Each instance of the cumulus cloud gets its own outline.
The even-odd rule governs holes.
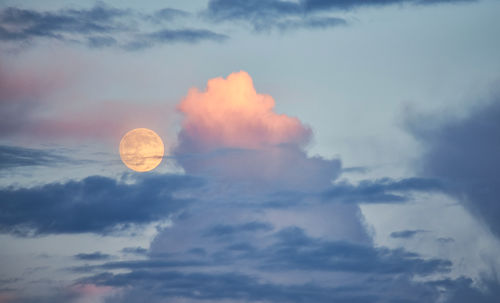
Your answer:
[[[252,79],[248,73],[242,71],[230,74],[227,78],[215,78],[208,81],[205,91],[200,91],[196,88],[191,89],[178,107],[184,115],[183,127],[179,135],[181,144],[178,148],[178,152],[202,152],[222,148],[247,149],[256,149],[283,144],[303,144],[309,141],[311,134],[310,129],[306,127],[297,119],[282,114],[278,114],[273,111],[275,103],[271,96],[257,93],[253,85]]]
[[[209,301],[328,302],[385,302],[389,301],[432,302],[454,298],[461,286],[471,298],[484,298],[483,294],[474,290],[468,279],[429,280],[437,275],[446,275],[453,265],[449,260],[427,258],[401,249],[374,247],[358,207],[359,203],[403,203],[410,200],[412,192],[432,192],[449,190],[449,180],[432,174],[414,178],[365,180],[354,185],[346,180],[335,181],[342,171],[340,161],[308,156],[306,149],[313,132],[299,120],[274,111],[274,100],[271,96],[257,93],[250,76],[243,71],[227,76],[210,80],[205,90],[191,89],[178,108],[184,118],[174,153],[175,158],[186,171],[186,175],[147,175],[127,183],[99,176],[89,177],[82,180],[48,184],[30,188],[0,188],[0,232],[21,236],[87,232],[103,234],[171,217],[173,225],[160,231],[149,248],[129,247],[122,250],[127,257],[140,256],[138,260],[108,260],[111,256],[98,251],[73,255],[78,261],[96,261],[89,265],[69,267],[72,273],[88,276],[77,281],[76,288],[89,291],[70,292],[73,300],[85,300],[103,291],[110,302],[134,302],[146,299],[150,302],[161,302],[167,299],[181,299],[186,302]],[[408,238],[421,231],[409,230],[394,233],[393,237]],[[201,186],[200,179],[191,176],[200,175],[210,186]],[[47,155],[27,152],[35,158]],[[424,281],[416,282],[414,277],[426,277]]]
[[[274,185],[275,189],[290,188],[300,188],[309,189],[327,186],[340,172],[340,160],[328,160],[318,157],[308,157],[303,147],[308,143],[312,135],[311,130],[296,118],[274,112],[274,100],[271,96],[257,93],[250,76],[244,71],[231,74],[226,78],[217,78],[209,80],[205,90],[191,89],[179,105],[179,111],[185,116],[178,138],[179,143],[174,152],[178,160],[188,173],[209,175],[224,178],[233,178],[265,185]]]

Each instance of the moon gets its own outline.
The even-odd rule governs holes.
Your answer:
[[[119,147],[119,150],[121,159],[126,166],[134,171],[141,172],[151,171],[159,165],[162,160],[164,153],[164,145],[160,137],[152,130],[145,128],[136,128],[126,133],[121,140]]]

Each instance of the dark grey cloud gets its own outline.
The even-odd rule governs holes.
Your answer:
[[[393,232],[389,235],[393,238],[397,238],[408,239],[413,237],[417,234],[422,233],[427,231],[423,230],[404,230],[402,231]]]
[[[445,187],[439,179],[425,178],[409,178],[397,180],[386,178],[375,180],[364,180],[355,185],[349,183],[345,181],[336,183],[329,189],[322,194],[323,198],[327,200],[344,202],[349,203],[399,203],[408,201],[411,197],[411,192],[427,192],[444,191]]]
[[[122,287],[126,290],[106,298],[105,302],[122,303],[148,302],[155,303],[181,300],[187,303],[220,301],[225,302],[315,302],[319,303],[336,302],[363,303],[367,302],[410,303],[467,303],[471,302],[486,303],[496,303],[500,294],[499,286],[493,281],[486,281],[484,290],[480,290],[473,286],[473,281],[467,278],[445,279],[426,282],[411,281],[404,277],[396,277],[392,279],[373,277],[366,279],[360,279],[351,286],[340,286],[331,283],[327,286],[311,283],[283,284],[263,280],[251,275],[247,275],[240,273],[193,272],[189,273],[177,271],[135,271],[121,274],[103,273],[80,280],[80,283],[89,283],[114,287]],[[82,302],[85,298],[80,294],[61,290],[60,294],[51,296],[39,295],[35,297],[21,296],[13,298],[8,302],[17,303],[46,302],[58,303],[63,302]]]
[[[299,269],[306,270],[335,271],[386,274],[407,273],[417,275],[425,275],[438,272],[448,272],[452,263],[446,260],[434,259],[426,260],[419,258],[417,254],[406,252],[402,250],[392,250],[384,248],[374,248],[370,246],[342,241],[325,241],[307,236],[301,228],[291,227],[277,232],[278,242],[266,249],[261,257],[266,260],[261,267],[266,269],[283,270]]]
[[[134,40],[123,45],[123,48],[130,50],[137,50],[150,47],[157,44],[181,42],[188,43],[196,43],[204,40],[223,41],[229,38],[228,36],[203,29],[178,29],[174,30],[164,29],[159,31],[137,35]]]
[[[177,9],[171,8],[164,8],[157,11],[153,14],[150,17],[151,20],[155,22],[171,21],[175,19],[186,17],[190,16],[191,14],[185,11]]]
[[[467,303],[471,302],[484,303],[491,303],[498,302],[500,295],[500,281],[496,278],[481,281],[482,289],[473,286],[473,280],[466,278],[462,278],[454,280],[448,279],[440,281],[431,282],[431,284],[448,289],[450,294],[447,299],[447,302],[454,303]]]
[[[477,0],[301,0],[300,3],[303,6],[304,10],[310,12],[310,11],[335,10],[350,10],[361,7],[370,6],[383,6],[397,4],[427,5],[431,5],[443,3],[450,3],[473,2]]]
[[[167,260],[159,258],[152,258],[154,259],[142,260],[124,261],[108,262],[98,265],[92,265],[78,266],[70,268],[69,269],[74,272],[93,272],[101,270],[125,269],[128,270],[148,270],[169,269],[178,268],[195,267],[208,266],[212,264],[205,261],[197,260]]]
[[[357,166],[353,167],[343,167],[342,170],[343,173],[367,173],[369,170],[369,168],[361,166]]]
[[[500,97],[496,96],[492,102],[485,106],[471,110],[468,116],[462,119],[445,119],[438,117],[423,116],[410,118],[408,125],[409,130],[424,146],[425,152],[417,167],[421,176],[441,179],[446,184],[450,194],[458,198],[466,208],[486,223],[496,235],[500,236],[500,167],[500,118]]]
[[[333,242],[307,236],[300,228],[293,227],[277,231],[273,236],[277,241],[263,249],[243,250],[248,253],[238,255],[215,253],[209,261],[204,254],[191,254],[181,253],[177,255],[138,261],[109,262],[92,268],[92,270],[101,269],[106,271],[81,279],[79,283],[91,283],[101,286],[122,287],[127,290],[120,295],[109,298],[110,302],[136,302],[142,297],[146,297],[150,303],[176,298],[189,302],[201,300],[230,300],[276,302],[420,302],[435,302],[439,296],[438,286],[411,282],[411,277],[415,275],[424,275],[448,270],[450,261],[436,259],[424,260],[417,255],[402,251],[364,246],[346,242]],[[313,271],[332,272],[344,272],[357,277],[351,283],[327,286],[317,282],[279,284],[266,279],[262,273],[272,272],[286,275],[291,272],[301,271],[303,276],[311,276]],[[234,268],[245,268],[242,264],[250,264],[254,271],[250,276],[244,272],[235,273]],[[107,271],[114,269],[125,269],[129,273],[115,274]],[[233,250],[234,244],[221,249]],[[225,255],[225,259],[218,259],[216,255]],[[199,262],[187,259],[200,257]],[[211,270],[208,266],[216,266],[217,271]],[[450,285],[454,281],[445,281]]]
[[[227,252],[207,254],[204,249],[199,248],[203,253],[186,252],[158,257],[150,256],[148,260],[109,262],[91,268],[92,275],[79,279],[76,283],[115,287],[124,290],[108,298],[106,302],[141,302],[145,300],[152,303],[179,300],[186,302],[220,301],[269,302],[448,302],[495,302],[500,294],[497,280],[483,280],[484,290],[476,289],[471,279],[461,277],[456,279],[434,279],[415,281],[413,277],[447,272],[452,264],[448,260],[424,259],[419,255],[402,250],[351,243],[343,241],[330,241],[309,236],[301,228],[291,227],[276,231],[270,236],[276,240],[263,248],[247,243],[238,243],[236,238],[218,246]],[[298,275],[307,282],[277,282],[267,277],[269,272],[280,277]],[[322,284],[314,275],[315,271],[333,275]],[[347,278],[340,280],[332,274],[340,272]],[[126,273],[113,273],[109,271],[126,269]],[[248,265],[252,270],[250,275],[247,271]],[[216,257],[223,254],[224,259]]]
[[[249,22],[255,31],[266,31],[274,29],[284,30],[302,28],[324,28],[347,24],[344,19],[333,16],[317,16],[306,13],[302,4],[289,1],[270,0],[260,1],[236,1],[216,0],[214,1],[209,1],[207,8],[203,13],[208,19],[215,22],[234,21],[240,21]]]
[[[437,239],[435,239],[439,242],[443,244],[450,243],[456,241],[452,238],[450,237],[441,237]]]
[[[125,247],[120,251],[126,254],[144,255],[147,254],[148,250],[146,248],[140,247]]]
[[[419,255],[399,249],[375,248],[369,245],[353,243],[346,241],[328,241],[306,235],[303,229],[296,227],[290,227],[277,231],[269,237],[274,238],[274,242],[264,247],[240,242],[238,238],[226,238],[226,241],[219,243],[216,250],[208,256],[204,249],[197,249],[203,253],[189,253],[183,252],[175,254],[151,255],[149,260],[109,262],[91,267],[87,266],[74,268],[72,270],[83,271],[102,269],[117,269],[140,270],[180,267],[223,266],[238,267],[238,264],[245,263],[253,264],[253,268],[266,272],[272,271],[277,272],[294,270],[334,272],[347,272],[361,274],[390,274],[425,275],[440,272],[448,272],[452,265],[450,261],[438,259],[423,259]],[[268,242],[265,237],[255,238]],[[259,231],[252,229],[255,234]]]
[[[250,222],[238,225],[229,225],[219,224],[214,226],[205,232],[204,235],[207,236],[222,237],[229,236],[243,232],[267,231],[273,230],[273,226],[269,223],[253,221],[254,222]]]
[[[87,278],[83,282],[116,287],[129,287],[129,291],[122,295],[110,298],[108,302],[138,302],[145,297],[151,302],[160,302],[166,298],[182,298],[188,302],[197,302],[201,300],[235,300],[249,302],[259,301],[272,302],[373,302],[374,296],[363,294],[352,295],[341,288],[331,287],[327,288],[309,284],[301,285],[282,285],[274,283],[264,283],[255,277],[237,273],[204,273],[200,272],[188,273],[173,271],[164,272],[142,270],[124,274],[116,274],[106,273]],[[154,291],[146,291],[149,289]]]
[[[89,232],[101,234],[129,228],[135,224],[143,224],[162,219],[186,207],[190,199],[178,198],[174,195],[183,189],[194,188],[200,186],[200,180],[189,176],[167,175],[151,175],[139,178],[132,184],[126,184],[107,177],[95,176],[88,177],[80,181],[71,181],[64,183],[53,183],[30,188],[6,188],[0,189],[0,232],[24,236],[33,234],[35,235],[61,233],[80,233]]]
[[[36,166],[51,166],[63,163],[68,164],[78,164],[83,163],[86,161],[72,159],[57,152],[57,151],[49,149],[49,150],[29,148],[24,147],[0,145],[0,170],[19,167]]]
[[[87,10],[78,10],[72,9],[62,10],[55,12],[39,12],[34,10],[22,9],[11,7],[3,9],[0,13],[0,21],[2,32],[0,39],[5,41],[14,40],[26,40],[33,37],[47,37],[59,39],[64,39],[64,34],[92,34],[109,33],[127,30],[127,25],[118,22],[118,18],[130,15],[128,11],[112,8],[101,4]]]
[[[80,253],[73,256],[74,258],[78,260],[89,261],[98,261],[107,260],[111,258],[112,257],[111,255],[102,253],[98,251],[91,253]]]
[[[441,3],[448,3],[471,2],[476,0],[434,0],[430,1],[422,0],[316,0],[283,1],[284,0],[251,0],[247,1],[243,0],[210,0],[204,14],[213,21],[218,22],[231,20],[248,22],[257,31],[267,30],[275,28],[282,29],[304,27],[320,27],[324,28],[341,25],[345,25],[348,22],[341,18],[329,16],[317,16],[321,14],[343,11],[347,11],[366,6],[383,6],[397,4],[429,5]]]
[[[149,15],[145,15],[129,9],[119,9],[100,3],[89,9],[65,9],[41,12],[36,10],[7,7],[0,11],[0,41],[15,43],[33,41],[37,39],[55,39],[61,41],[84,44],[94,48],[113,47],[119,47],[129,50],[138,49],[166,43],[181,42],[195,43],[206,40],[221,41],[228,37],[206,29],[186,28],[177,29],[163,27],[163,21],[188,17],[190,13],[171,8],[163,8]],[[143,24],[148,21],[153,21],[160,29],[153,31],[143,31]],[[142,47],[130,47],[134,45],[139,45]]]

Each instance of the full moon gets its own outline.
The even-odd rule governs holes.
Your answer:
[[[164,145],[160,137],[152,130],[144,128],[137,128],[126,133],[121,140],[119,147],[120,157],[124,164],[131,169],[138,172],[144,172],[152,170],[159,165],[162,160],[164,153]]]

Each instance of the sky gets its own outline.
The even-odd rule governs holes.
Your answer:
[[[93,1],[24,1],[0,0],[0,303],[59,302],[81,303],[136,302],[212,303],[435,302],[500,302],[500,52],[500,0],[293,0]],[[119,145],[123,135],[135,128],[150,128],[162,138],[166,151],[159,166],[148,172],[134,172],[120,160]]]

